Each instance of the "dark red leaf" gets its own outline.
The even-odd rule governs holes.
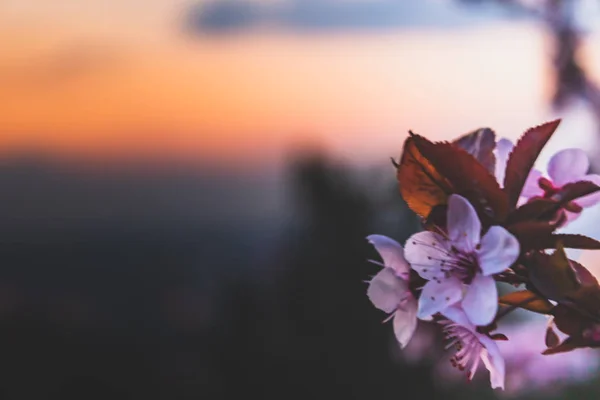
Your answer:
[[[446,142],[433,143],[423,137],[413,134],[412,136],[419,151],[435,168],[441,174],[450,182],[456,193],[466,198],[474,207],[485,224],[497,221],[503,221],[506,217],[508,209],[506,196],[499,186],[495,178],[469,153]]]
[[[559,304],[552,309],[552,314],[554,317],[554,323],[559,330],[564,333],[571,336],[576,336],[580,335],[586,327],[590,325],[590,319],[584,316],[577,311],[563,304]]]
[[[523,290],[521,291],[511,292],[499,298],[499,303],[505,305],[516,306],[524,309],[543,314],[549,314],[555,306],[544,298],[528,290]]]
[[[566,295],[575,292],[581,285],[577,278],[576,273],[565,253],[562,244],[559,242],[556,250],[550,255],[543,253],[535,253],[527,260],[526,265],[530,280],[534,287],[546,298],[560,302],[564,300]]]
[[[561,206],[562,206],[569,202],[577,199],[584,196],[597,192],[600,188],[600,187],[592,182],[588,181],[579,181],[577,182],[569,183],[563,186],[560,191],[550,197],[550,200],[554,200]]]
[[[543,249],[556,248],[558,241],[562,242],[565,248],[586,249],[591,250],[595,250],[600,249],[600,242],[592,238],[583,235],[571,234],[552,234],[539,240],[541,247],[535,247],[538,249]]]
[[[550,242],[549,238],[552,238],[553,232],[556,228],[554,226],[544,221],[524,221],[508,226],[507,230],[513,234],[518,240],[520,244],[520,249],[523,254],[531,250],[543,249],[552,247],[553,249],[557,246],[546,246],[547,243]]]
[[[506,221],[506,225],[510,225],[526,221],[535,221],[539,219],[542,214],[552,212],[560,207],[557,201],[540,197],[532,199],[509,214]]]
[[[554,331],[551,326],[548,326],[546,330],[545,343],[548,348],[552,348],[557,346],[560,344],[560,340],[558,336]]]
[[[582,286],[589,286],[598,287],[598,281],[590,271],[581,264],[573,260],[570,260],[571,265],[575,272],[578,280]],[[599,310],[600,310],[600,305],[598,306]]]
[[[555,347],[549,348],[542,352],[543,355],[548,355],[567,352],[574,350],[580,347],[586,347],[579,344],[574,338],[568,337],[570,338],[565,339],[562,343]]]
[[[507,336],[501,333],[498,333],[490,335],[491,339],[499,341],[507,341],[509,340]]]
[[[504,183],[504,189],[508,197],[508,205],[510,209],[515,208],[528,175],[541,151],[559,125],[560,120],[556,120],[528,129],[522,136],[515,146],[508,159]]]
[[[571,265],[575,272],[577,280],[580,284],[576,290],[565,295],[565,300],[571,303],[570,306],[587,318],[600,321],[600,287],[596,278],[591,273],[591,272],[578,262],[570,260]]]
[[[529,201],[510,213],[506,221],[506,225],[509,225],[524,221],[530,221],[537,220],[546,221],[555,224],[559,216],[557,213],[568,203],[581,197],[597,192],[600,187],[589,181],[581,181],[572,183],[565,185],[556,193],[549,198],[534,198]]]
[[[430,230],[436,231],[440,229],[446,230],[447,214],[447,208],[448,208],[446,204],[442,205],[438,205],[433,207],[423,224],[425,229]]]
[[[451,143],[465,150],[481,163],[491,175],[495,173],[496,158],[493,152],[496,146],[496,136],[493,130],[489,128],[481,128],[463,135]]]
[[[415,145],[415,140],[410,136],[405,142],[400,163],[397,169],[397,178],[399,182],[399,188],[403,197],[410,209],[423,218],[427,217],[435,206],[446,204],[448,196],[454,192],[452,186],[420,152]]]

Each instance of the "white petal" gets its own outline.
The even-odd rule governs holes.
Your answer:
[[[487,276],[502,272],[512,265],[517,260],[520,250],[520,246],[518,240],[504,228],[499,226],[492,226],[481,240],[481,246],[478,251],[478,261],[483,274]]]
[[[492,322],[496,314],[498,307],[498,299],[497,288],[493,277],[476,274],[468,288],[461,305],[469,320],[476,326],[486,326]]]
[[[407,241],[405,245],[405,256],[407,261],[414,270],[418,272],[421,277],[428,280],[435,278],[441,278],[445,275],[441,267],[451,261],[456,257],[450,252],[450,244],[447,239],[437,233],[428,231],[424,231],[411,236]]]
[[[494,150],[494,152],[496,159],[495,171],[495,175],[500,187],[503,187],[506,168],[507,163],[510,153],[514,147],[514,144],[510,140],[503,138],[498,141]]]
[[[462,296],[462,284],[460,280],[454,277],[450,277],[450,278],[438,281],[439,280],[432,280],[426,283],[419,298],[417,316],[420,318],[427,318],[439,312],[443,312],[448,307],[461,300]]]
[[[417,309],[417,300],[411,296],[407,300],[403,307],[396,310],[393,322],[393,327],[396,338],[402,348],[406,347],[413,335],[417,326],[417,319],[416,315]]]
[[[392,268],[383,268],[369,283],[367,291],[367,295],[375,307],[387,313],[391,313],[397,308],[399,303],[404,299],[409,292],[408,283],[397,276]]]
[[[490,373],[491,388],[497,388],[504,389],[505,377],[505,362],[497,345],[494,340],[484,335],[478,334],[480,341],[485,348],[482,352],[481,357],[486,367]]]
[[[520,196],[529,199],[538,196],[543,196],[544,192],[539,185],[538,181],[542,177],[542,173],[536,169],[532,169],[529,174],[526,180],[523,188],[521,192]]]
[[[593,206],[600,202],[600,191],[599,191],[575,200],[575,203],[585,208]],[[599,186],[600,186],[600,175],[590,174],[580,178],[580,180],[589,181]]]
[[[476,328],[469,320],[466,314],[461,306],[458,303],[446,308],[442,313],[445,317],[454,322],[460,325],[465,327],[474,332]]]
[[[373,245],[380,255],[385,266],[391,268],[396,271],[397,274],[408,279],[408,275],[410,270],[410,267],[406,261],[404,255],[404,250],[400,244],[391,238],[381,235],[371,235],[366,238]]]
[[[590,166],[587,154],[582,149],[573,148],[560,151],[553,156],[548,163],[548,173],[556,186],[562,186],[567,183],[577,181],[586,174]]]
[[[464,197],[457,195],[451,195],[448,200],[447,225],[449,239],[456,248],[465,252],[472,252],[479,242],[481,231],[481,223],[473,207]]]

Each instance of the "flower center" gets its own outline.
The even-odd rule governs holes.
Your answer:
[[[442,269],[448,277],[453,276],[461,280],[466,284],[470,284],[476,273],[481,271],[476,254],[474,253],[470,253],[462,252],[453,246],[451,250],[454,259],[451,265],[446,266],[444,261],[442,261]]]

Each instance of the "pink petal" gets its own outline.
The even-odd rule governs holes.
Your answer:
[[[396,271],[397,274],[407,279],[409,275],[410,267],[404,256],[404,251],[401,245],[391,238],[381,235],[371,235],[366,238],[373,245],[380,255],[385,266],[391,268]]]
[[[474,332],[476,328],[469,320],[461,305],[457,303],[453,305],[446,308],[442,313],[445,317],[454,322],[460,325],[465,327]]]
[[[493,277],[476,274],[473,280],[469,286],[466,294],[461,304],[462,307],[469,320],[476,326],[485,326],[491,323],[495,316],[498,308],[498,298],[496,285]]]
[[[417,316],[420,318],[427,318],[435,314],[444,310],[449,306],[459,301],[462,297],[462,284],[460,280],[454,277],[442,280],[431,280],[425,284],[418,301],[418,309]]]
[[[599,192],[593,193],[575,200],[575,203],[585,208],[594,206],[600,202],[600,190]],[[600,186],[600,175],[590,174],[578,179],[584,181],[589,181],[596,184],[596,185]]]
[[[478,334],[478,337],[481,343],[485,348],[482,352],[481,358],[490,373],[491,388],[497,388],[504,389],[505,377],[505,362],[495,341],[487,336]]]
[[[393,327],[396,338],[402,348],[406,347],[406,346],[412,337],[417,327],[417,319],[416,315],[417,309],[417,300],[411,296],[407,300],[403,307],[396,310],[393,322]]]
[[[407,261],[414,270],[418,272],[421,277],[427,280],[444,277],[444,273],[441,266],[454,259],[454,255],[450,253],[450,245],[447,239],[437,233],[428,231],[424,231],[411,236],[407,241],[405,245],[405,256]]]
[[[548,164],[548,173],[553,182],[557,186],[563,186],[564,184],[578,180],[586,174],[590,166],[587,154],[581,149],[572,148],[560,151],[551,158]]]
[[[495,175],[500,187],[504,187],[504,181],[507,163],[510,153],[514,147],[514,144],[510,140],[503,138],[498,141],[495,148],[494,153],[496,158],[495,171]]]
[[[463,197],[459,195],[451,195],[448,201],[447,224],[449,239],[456,248],[464,252],[472,252],[479,242],[481,231],[481,223],[472,205]]]
[[[375,307],[389,314],[396,310],[401,301],[410,294],[407,282],[399,278],[391,268],[383,268],[369,283],[367,291],[367,295]]]
[[[492,226],[481,240],[481,246],[478,251],[478,259],[482,274],[487,276],[502,272],[512,265],[518,257],[520,250],[519,242],[515,237],[504,228],[499,226]]]
[[[542,196],[545,192],[539,187],[538,180],[542,177],[542,173],[536,169],[532,169],[529,174],[522,190],[520,196],[528,199],[534,197],[538,196]]]

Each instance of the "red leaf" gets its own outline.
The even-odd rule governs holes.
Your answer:
[[[549,198],[534,198],[529,201],[510,213],[506,221],[506,225],[514,224],[523,221],[541,220],[551,222],[555,221],[559,210],[568,203],[579,198],[599,191],[600,187],[593,183],[588,181],[580,181],[567,184],[556,193]]]
[[[592,238],[583,235],[573,234],[552,234],[548,236],[539,238],[539,246],[533,248],[536,249],[543,249],[556,248],[559,241],[562,242],[565,248],[596,250],[600,249],[600,242]]]
[[[541,221],[524,221],[508,226],[507,230],[513,234],[519,241],[521,253],[524,254],[531,250],[543,249],[552,247],[553,249],[557,246],[546,246],[547,243],[552,241],[548,238],[552,238],[555,227],[547,222]]]
[[[496,136],[493,130],[489,128],[480,128],[464,135],[453,141],[452,144],[467,151],[470,154],[483,165],[490,174],[494,174],[495,172],[496,159],[493,152],[496,146]]]
[[[456,193],[466,198],[474,206],[483,222],[503,221],[506,217],[508,209],[506,196],[499,186],[496,180],[475,158],[465,151],[446,142],[434,143],[418,135],[411,134],[416,146],[420,152],[435,168],[441,174],[450,182]]]
[[[555,194],[550,197],[550,199],[555,201],[561,206],[562,206],[569,202],[577,199],[584,196],[597,192],[600,188],[600,187],[593,183],[589,181],[579,181],[577,182],[569,183],[565,185]]]
[[[400,163],[397,169],[397,178],[399,182],[399,188],[403,197],[410,209],[423,218],[427,217],[435,206],[446,204],[448,196],[454,192],[452,186],[421,153],[415,145],[415,140],[410,136],[405,142]]]
[[[553,233],[556,227],[554,225],[544,221],[523,221],[506,227],[519,241],[521,248],[521,253],[526,253],[531,250],[556,249],[560,241],[565,248],[587,249],[590,250],[600,249],[600,242],[592,238],[583,235],[573,234],[557,234]]]
[[[574,338],[570,338],[565,339],[562,343],[555,347],[549,348],[542,352],[543,355],[550,355],[560,353],[568,352],[580,347],[585,347],[577,343],[578,342]]]
[[[498,333],[490,335],[490,338],[494,340],[501,341],[507,341],[509,340],[507,336],[501,333]]]
[[[504,183],[504,189],[508,197],[508,207],[513,210],[517,203],[529,173],[533,166],[539,154],[558,126],[561,120],[555,120],[529,129],[522,136],[515,146],[508,159]]]
[[[438,205],[432,208],[432,209],[423,224],[425,229],[430,230],[436,231],[440,228],[444,230],[446,229],[447,217],[447,208],[448,208],[446,204],[442,205]]]
[[[570,306],[584,316],[591,319],[600,320],[600,287],[596,278],[591,273],[591,272],[578,262],[570,260],[571,265],[574,271],[577,279],[580,285],[576,290],[565,295],[565,300],[572,303]]]
[[[554,316],[554,323],[559,330],[564,333],[571,336],[577,336],[581,335],[584,329],[589,326],[590,320],[582,315],[578,312],[562,304],[558,304],[553,310],[552,313]]]
[[[525,221],[537,221],[543,213],[551,212],[559,207],[557,201],[540,197],[532,199],[509,214],[506,221],[506,225],[514,224]]]
[[[548,348],[553,348],[559,345],[560,344],[560,340],[558,336],[554,331],[551,326],[548,326],[546,330],[545,343]]]
[[[598,281],[594,275],[586,268],[581,264],[575,261],[570,260],[571,265],[575,272],[578,280],[583,286],[589,286],[598,287]],[[598,308],[600,311],[600,304]]]
[[[505,305],[516,306],[531,311],[542,314],[549,314],[555,306],[544,298],[528,290],[522,290],[509,293],[499,298],[499,303]]]
[[[560,241],[558,246],[554,253],[550,255],[543,253],[535,253],[532,257],[527,260],[526,265],[530,280],[536,289],[544,296],[549,299],[562,302],[567,294],[575,292],[581,285],[577,278],[576,273],[565,253],[562,245]]]

